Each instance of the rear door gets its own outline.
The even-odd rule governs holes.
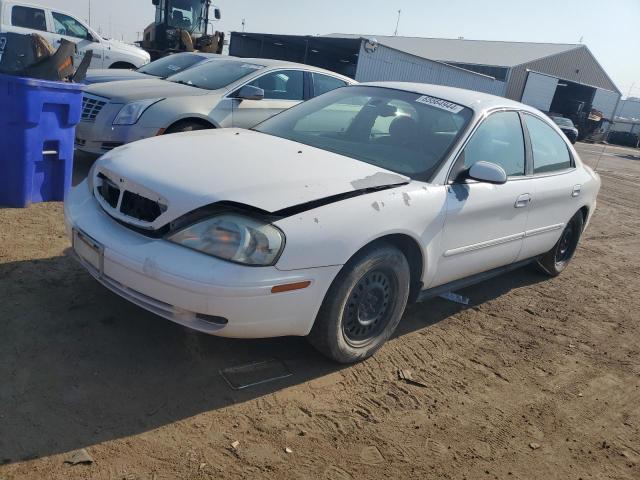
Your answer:
[[[530,140],[533,160],[533,198],[530,209],[526,233],[520,259],[530,258],[550,250],[558,240],[564,227],[569,220],[581,207],[581,183],[587,179],[581,179],[581,172],[575,168],[575,162],[564,138],[544,120],[526,112],[523,117]]]
[[[104,49],[102,44],[93,35],[84,24],[70,15],[50,10],[52,30],[51,35],[53,46],[57,49],[63,39],[76,43],[77,47],[77,52],[74,56],[74,65],[78,66],[87,51],[92,50],[93,52],[90,68],[103,68]]]
[[[250,128],[278,113],[299,104],[306,98],[305,91],[305,72],[301,70],[280,70],[268,72],[248,84],[263,89],[265,94],[262,100],[233,99],[233,127]]]
[[[526,227],[532,188],[531,178],[526,176],[526,155],[525,140],[519,114],[515,111],[499,111],[490,115],[480,124],[459,156],[450,175],[450,183],[447,187],[446,217],[436,275],[431,286],[436,286],[515,262],[520,253]],[[486,161],[502,166],[508,176],[507,182],[501,185],[489,184],[466,179],[465,172],[478,161]]]

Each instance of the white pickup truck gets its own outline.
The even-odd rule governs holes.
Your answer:
[[[77,44],[77,52],[75,60],[76,66],[87,51],[92,49],[93,53],[90,68],[138,68],[150,62],[150,55],[140,48],[117,41],[103,38],[85,23],[72,15],[54,8],[33,4],[26,3],[19,0],[0,0],[0,33],[11,32],[23,34],[37,33],[44,37],[56,48],[63,38]]]

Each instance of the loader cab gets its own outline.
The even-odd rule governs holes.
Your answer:
[[[209,19],[209,9],[211,4],[211,0],[151,0],[156,7],[155,23],[158,28],[165,31],[176,30],[185,30],[195,37],[206,35]],[[218,17],[219,10],[216,9],[215,17]]]

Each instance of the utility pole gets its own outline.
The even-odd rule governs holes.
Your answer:
[[[398,10],[398,14],[396,26],[394,34],[394,36],[396,36],[398,35],[398,31],[399,23],[401,15],[401,10]]]
[[[91,0],[88,0],[88,23],[90,27],[91,25]]]
[[[242,32],[245,32],[245,18],[243,18],[241,23],[242,25]]]

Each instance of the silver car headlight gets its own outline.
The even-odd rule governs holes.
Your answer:
[[[277,261],[284,247],[285,239],[283,232],[271,224],[239,214],[229,213],[215,216],[194,224],[168,236],[167,239],[172,242],[215,257],[236,263],[252,266],[271,266]]]
[[[113,122],[113,125],[132,125],[136,123],[147,109],[153,105],[163,100],[164,99],[146,99],[125,104],[119,112]]]

